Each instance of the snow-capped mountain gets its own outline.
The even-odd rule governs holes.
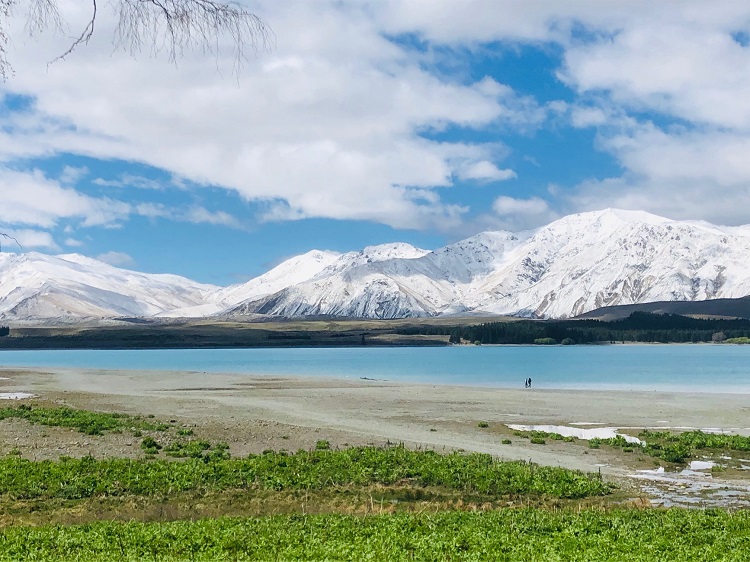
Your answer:
[[[468,310],[462,302],[471,294],[471,287],[505,261],[508,254],[520,244],[521,238],[510,233],[493,232],[484,233],[433,252],[418,249],[405,244],[375,246],[343,255],[307,282],[295,284],[262,299],[248,301],[228,312],[238,314],[257,313],[281,316],[331,315],[376,318],[392,318],[422,316],[432,316],[449,312],[463,312]]]
[[[0,319],[95,317],[187,317],[264,315],[294,317],[321,315],[378,318],[432,316],[452,314],[509,314],[533,317],[569,317],[605,306],[662,301],[689,301],[750,296],[750,226],[722,227],[702,222],[673,221],[643,212],[607,210],[567,216],[537,230],[521,233],[485,232],[431,252],[402,243],[385,244],[343,254],[315,250],[290,259],[247,283],[221,288],[170,275],[154,275],[122,270],[80,255],[0,254]]]
[[[527,241],[513,260],[488,276],[465,303],[470,309],[498,313],[509,313],[541,317],[560,317],[573,316],[604,306],[660,301],[683,301],[741,297],[750,294],[750,227],[720,227],[700,222],[679,222],[641,212],[608,210],[568,216],[540,229]]]
[[[295,285],[311,279],[335,261],[341,255],[334,252],[313,250],[304,254],[290,258],[264,274],[245,283],[218,289],[207,297],[207,301],[195,306],[165,310],[157,316],[164,317],[194,317],[211,316],[236,307],[243,302],[256,300],[277,292],[291,285]]]
[[[65,317],[85,318],[124,317],[149,317],[171,309],[198,305],[215,292],[219,287],[197,283],[179,276],[146,274],[117,268],[102,262],[76,254],[53,256],[31,252],[23,254],[0,254],[0,319],[45,319]]]
[[[463,313],[509,314],[536,317],[569,317],[603,306],[667,300],[698,300],[741,297],[750,294],[750,227],[720,227],[700,222],[679,222],[642,212],[610,209],[567,216],[531,233],[487,232],[428,253],[383,259],[358,260],[346,254],[308,281],[293,285],[261,299],[251,299],[229,312],[236,313],[259,313],[284,316],[329,315],[387,318]]]

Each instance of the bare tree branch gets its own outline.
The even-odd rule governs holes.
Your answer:
[[[112,0],[111,4],[117,21],[113,38],[114,46],[135,55],[147,47],[154,56],[165,53],[170,61],[175,63],[191,48],[219,57],[221,43],[226,39],[234,56],[233,70],[236,75],[240,72],[250,49],[256,54],[260,47],[267,49],[273,47],[274,39],[272,31],[260,18],[236,2],[220,0]],[[28,4],[28,12],[26,16],[26,32],[32,37],[51,27],[62,30],[64,26],[56,0],[0,0],[0,76],[6,80],[12,73],[12,68],[7,58],[8,36],[7,29],[16,7],[22,3]],[[53,59],[51,63],[64,59],[78,48],[87,44],[94,34],[96,21],[99,14],[97,0],[92,0],[91,17],[78,35],[72,39],[67,50]]]
[[[93,35],[97,13],[97,5],[96,0],[92,0],[92,11],[91,18],[77,39],[76,38],[66,51],[48,63],[51,64],[59,60],[63,60],[66,56],[73,52],[77,47],[83,44],[87,44]],[[38,4],[45,2],[48,3],[52,0],[37,0],[33,3]]]
[[[5,80],[13,71],[11,66],[7,58],[7,49],[9,38],[7,32],[8,24],[13,12],[15,0],[0,0],[0,75]]]
[[[19,242],[18,242],[16,238],[5,233],[0,233],[0,237],[7,239],[13,240],[19,247],[19,248],[23,249]],[[2,244],[0,241],[0,251],[2,251]]]
[[[115,44],[133,54],[140,52],[146,45],[150,46],[153,54],[166,53],[170,61],[175,63],[188,49],[197,48],[204,52],[219,56],[219,43],[222,38],[229,38],[234,52],[234,72],[240,72],[249,48],[256,52],[259,46],[267,48],[272,44],[272,32],[259,17],[249,12],[237,3],[208,0],[117,0],[118,22],[115,34]]]
[[[54,27],[56,31],[62,31],[64,22],[60,14],[55,0],[31,0],[29,5],[26,22],[26,32],[33,37],[50,27]]]

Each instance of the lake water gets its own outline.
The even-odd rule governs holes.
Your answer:
[[[510,346],[401,347],[387,348],[186,349],[172,350],[0,350],[0,367],[66,367],[70,368],[198,371],[210,373],[248,373],[269,375],[324,376],[353,379],[364,377],[410,382],[508,387],[522,387],[524,379],[531,377],[535,388],[618,389],[750,393],[750,345],[702,345]]]

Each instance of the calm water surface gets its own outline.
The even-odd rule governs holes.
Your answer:
[[[475,385],[499,387],[521,387],[526,377],[531,377],[535,388],[621,389],[750,393],[750,346],[714,345],[609,345],[605,346],[468,346],[437,348],[416,347],[378,348],[208,349],[152,350],[88,350],[0,351],[0,367],[61,367],[95,369],[167,370],[302,376],[328,376],[356,379],[364,377],[410,382]]]

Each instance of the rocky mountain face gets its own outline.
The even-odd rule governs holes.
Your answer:
[[[296,317],[324,315],[375,318],[419,317],[455,314],[505,314],[545,318],[571,317],[601,307],[659,301],[694,301],[750,295],[750,227],[719,227],[707,223],[674,221],[643,212],[608,209],[565,217],[537,230],[522,233],[485,232],[431,252],[402,243],[386,244],[344,254],[314,250],[286,261],[270,271],[246,283],[224,288],[204,285],[173,275],[151,275],[118,269],[82,256],[72,255],[52,257],[39,254],[0,254],[0,318],[117,317],[185,317],[262,315]]]

